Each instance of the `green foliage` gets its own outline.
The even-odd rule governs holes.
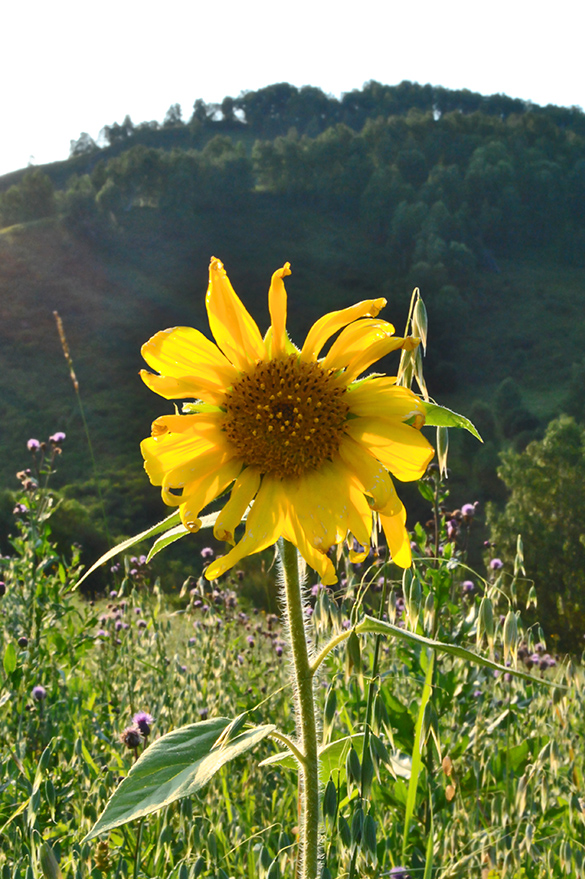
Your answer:
[[[18,223],[23,223],[48,217],[54,216],[56,209],[54,187],[49,177],[39,167],[24,174],[21,182],[10,187],[4,192],[0,192],[0,223],[6,227]]]
[[[96,876],[238,876],[293,876],[296,866],[296,786],[285,754],[257,763],[273,746],[262,745],[254,757],[246,749],[275,722],[289,735],[294,723],[287,681],[288,647],[276,616],[247,613],[228,584],[191,579],[171,606],[157,586],[126,571],[111,574],[117,594],[93,607],[71,592],[78,569],[57,552],[48,530],[53,517],[48,492],[28,489],[17,498],[29,509],[0,568],[5,591],[0,600],[5,625],[0,632],[2,665],[0,733],[5,747],[0,755],[0,855],[6,875],[22,876],[40,869],[47,875]],[[308,626],[317,653],[324,651],[321,675],[330,685],[318,691],[319,711],[324,713],[321,774],[324,788],[324,875],[373,876],[387,873],[399,862],[428,877],[433,863],[455,874],[472,875],[506,861],[511,875],[560,878],[581,873],[579,800],[585,767],[572,739],[582,733],[578,702],[583,670],[549,670],[546,679],[571,682],[571,689],[553,691],[554,713],[534,670],[523,680],[506,680],[468,662],[480,603],[493,602],[493,647],[502,651],[502,631],[497,622],[508,603],[495,581],[483,583],[475,596],[461,597],[461,579],[470,577],[461,545],[447,541],[443,524],[439,526],[445,554],[439,564],[427,553],[435,540],[417,532],[414,577],[398,582],[382,556],[369,559],[370,568],[351,565],[345,553],[340,560],[345,582],[334,589],[317,589]],[[347,639],[347,621],[360,615],[363,633],[349,663],[343,645],[329,652],[330,637]],[[149,734],[127,739],[132,716],[141,708],[154,716]],[[430,658],[429,639],[448,641],[452,655]],[[82,841],[95,825],[96,834],[110,827],[109,835]],[[531,638],[518,620],[518,638]],[[228,772],[218,764],[235,756]],[[434,483],[438,502],[443,503],[439,481]],[[390,623],[377,619],[389,608]],[[144,818],[116,826],[139,813]]]
[[[502,462],[498,472],[510,493],[505,509],[501,514],[491,509],[489,516],[492,538],[500,555],[509,561],[513,559],[517,534],[521,534],[526,547],[526,569],[538,595],[538,615],[547,634],[564,650],[578,651],[582,649],[585,630],[585,441],[585,429],[566,415],[550,423],[542,440],[531,442],[523,452],[507,451],[502,454]]]

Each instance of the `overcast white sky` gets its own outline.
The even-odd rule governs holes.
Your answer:
[[[12,8],[3,7],[2,88],[0,92],[0,116],[3,134],[0,143],[0,173],[68,157],[70,141],[85,131],[96,139],[102,127],[130,115],[135,123],[153,119],[162,120],[170,104],[180,103],[188,120],[196,97],[211,102],[278,82],[317,86],[336,97],[373,79],[393,85],[405,79],[490,94],[500,92],[536,103],[585,106],[585,79],[582,66],[584,12],[577,0],[562,0],[541,7],[523,0],[497,0],[480,4],[464,0],[397,2],[369,0],[344,5],[343,0],[297,0],[293,3],[258,0],[206,3],[172,0],[150,6],[143,0],[103,0],[91,3],[68,0],[12,2]]]

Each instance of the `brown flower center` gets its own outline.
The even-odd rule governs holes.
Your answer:
[[[284,358],[258,363],[256,367],[239,379],[225,398],[226,417],[223,425],[229,440],[248,466],[257,467],[262,473],[288,477],[298,477],[308,470],[315,469],[337,452],[343,434],[344,424],[349,408],[344,398],[346,388],[338,383],[331,372],[325,370],[317,363],[301,362],[296,354]]]

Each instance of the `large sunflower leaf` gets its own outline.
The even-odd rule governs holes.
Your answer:
[[[250,749],[273,731],[275,725],[265,725],[246,730],[235,737],[226,741],[219,739],[233,721],[226,718],[214,718],[181,727],[158,739],[144,751],[109,800],[102,814],[84,841],[91,839],[118,826],[156,811],[179,799],[192,795],[208,782],[224,764]]]

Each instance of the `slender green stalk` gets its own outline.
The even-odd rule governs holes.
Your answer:
[[[314,672],[311,666],[305,626],[305,617],[297,549],[282,537],[278,542],[286,601],[286,612],[293,659],[293,684],[295,699],[297,732],[304,763],[299,767],[300,779],[300,836],[301,858],[300,879],[318,879],[320,815],[319,806],[318,748],[313,683]]]

